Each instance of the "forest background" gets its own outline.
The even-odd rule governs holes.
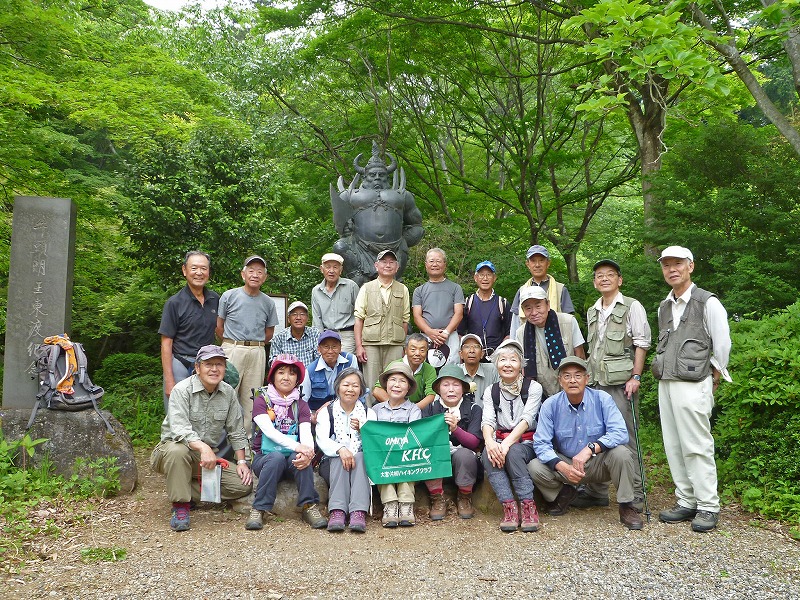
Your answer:
[[[499,268],[498,293],[510,297],[528,276],[523,256],[530,243],[543,243],[553,250],[552,275],[569,285],[580,320],[597,296],[590,279],[593,261],[610,256],[623,266],[623,292],[642,300],[655,329],[656,308],[668,291],[655,259],[664,245],[686,245],[696,254],[694,281],[719,295],[733,322],[732,384],[721,385],[714,427],[723,497],[763,514],[800,524],[800,413],[800,285],[798,223],[800,199],[800,3],[796,0],[665,2],[641,0],[480,0],[241,2],[210,11],[189,5],[180,13],[160,13],[138,0],[0,0],[0,331],[4,333],[13,196],[17,195],[70,197],[79,205],[72,324],[72,336],[85,344],[110,404],[124,414],[139,443],[150,443],[153,429],[136,425],[161,418],[158,322],[164,301],[181,286],[180,263],[185,251],[199,247],[213,255],[212,287],[219,292],[239,284],[242,257],[257,252],[269,261],[265,291],[309,301],[311,287],[320,280],[319,258],[338,238],[332,224],[329,186],[341,176],[349,183],[355,154],[369,153],[373,139],[400,161],[424,218],[426,235],[411,255],[404,282],[412,289],[424,281],[423,252],[436,245],[449,253],[448,275],[470,293],[475,263],[490,258]],[[650,458],[669,481],[658,446],[656,386],[648,375],[643,385],[642,418]]]

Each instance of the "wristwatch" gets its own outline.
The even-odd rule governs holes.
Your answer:
[[[237,459],[237,464],[240,465],[244,464],[248,464],[248,461],[245,459],[239,459],[238,461]]]
[[[590,442],[587,447],[591,450],[592,454],[592,456],[597,456],[597,450],[596,452],[597,446],[595,443],[596,442]]]
[[[637,374],[633,374],[631,378],[637,381],[641,381],[641,375]]]

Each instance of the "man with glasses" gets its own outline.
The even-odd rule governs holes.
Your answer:
[[[612,481],[617,489],[620,522],[629,530],[640,530],[643,526],[642,519],[633,506],[635,457],[627,445],[628,435],[624,420],[612,398],[605,392],[587,387],[589,377],[587,362],[578,356],[570,356],[563,359],[557,372],[562,391],[548,398],[541,407],[533,443],[536,457],[528,463],[528,470],[535,484],[549,505],[547,510],[551,516],[565,515],[577,492],[576,486],[587,483]]]
[[[634,407],[638,415],[638,393],[647,351],[651,343],[651,332],[643,306],[636,300],[623,295],[620,291],[623,281],[619,264],[609,259],[602,259],[593,266],[593,285],[601,295],[594,305],[587,310],[587,318],[590,385],[606,392],[613,398],[625,421],[629,438],[628,445],[632,452],[637,452],[634,422]],[[591,484],[578,494],[572,505],[579,508],[587,508],[593,506],[609,506],[607,484]],[[642,474],[637,461],[634,480],[635,494],[634,506],[641,510],[643,503]]]
[[[150,460],[152,470],[166,475],[167,494],[172,504],[171,528],[176,532],[190,529],[190,502],[200,502],[200,469],[214,469],[218,463],[218,442],[225,432],[237,458],[235,466],[224,461],[221,472],[220,497],[222,501],[240,498],[250,493],[252,488],[252,473],[245,457],[247,438],[236,394],[232,387],[223,381],[226,368],[226,354],[220,346],[206,344],[197,352],[193,375],[173,387],[167,414],[161,426],[161,441],[153,450]]]
[[[210,258],[208,254],[197,250],[187,252],[182,265],[182,272],[187,284],[178,292],[169,298],[163,308],[161,322],[158,331],[161,337],[161,357],[163,376],[163,398],[165,414],[168,409],[169,398],[176,383],[191,376],[194,370],[194,363],[197,352],[201,346],[215,343],[215,329],[220,295],[206,287],[210,274]]]
[[[471,333],[462,337],[459,355],[462,361],[461,368],[466,378],[471,384],[470,394],[474,394],[476,404],[482,408],[484,391],[500,380],[497,370],[493,362],[483,362],[484,350],[481,340],[477,335]]]
[[[448,362],[458,364],[458,356],[455,350],[459,345],[458,328],[463,316],[464,302],[463,291],[459,285],[446,278],[447,259],[444,251],[439,248],[432,248],[426,254],[425,267],[429,277],[428,281],[414,290],[412,300],[412,310],[414,322],[418,329],[430,339],[434,348],[448,347]]]
[[[508,301],[495,293],[494,286],[497,279],[496,268],[491,261],[486,260],[477,264],[473,277],[478,289],[466,299],[464,310],[464,317],[459,326],[458,330],[460,335],[473,334],[479,337],[487,357],[510,335],[512,313],[510,311]]]

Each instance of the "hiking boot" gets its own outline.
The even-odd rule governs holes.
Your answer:
[[[190,524],[189,503],[173,503],[172,515],[170,521],[170,526],[173,531],[186,531],[190,529]]]
[[[303,506],[302,515],[303,520],[307,522],[312,528],[317,529],[325,528],[329,522],[322,515],[317,504],[313,503],[314,504],[306,504]]]
[[[471,519],[474,515],[474,509],[471,500],[472,494],[468,493],[458,492],[457,503],[457,512],[460,518],[465,519]]]
[[[510,500],[502,503],[504,514],[503,518],[500,524],[500,530],[504,532],[511,532],[516,531],[520,522],[518,506],[515,500]]]
[[[363,533],[366,531],[366,511],[354,511],[350,513],[349,522],[349,527],[350,531],[354,532]]]
[[[574,486],[568,484],[564,484],[553,502],[551,502],[548,508],[548,514],[551,516],[562,516],[568,512],[570,504],[577,494],[578,492]]]
[[[521,505],[521,532],[536,532],[539,528],[539,518],[537,508],[535,502],[529,499],[527,500],[522,500]]]
[[[245,530],[261,530],[263,527],[264,511],[259,510],[254,508],[251,508],[248,518],[245,524]]]
[[[438,521],[443,519],[446,514],[446,502],[443,493],[433,494],[430,495],[430,500],[431,504],[430,509],[429,516],[432,521]]]
[[[409,527],[415,525],[414,502],[399,502],[399,525],[402,527]]]
[[[329,516],[327,527],[327,531],[332,532],[339,532],[344,531],[345,527],[345,513],[341,510],[335,509],[330,511]]]
[[[643,527],[643,523],[640,515],[631,504],[633,503],[619,503],[619,509],[620,521],[628,530],[641,530]]]
[[[673,508],[660,511],[659,516],[659,520],[666,523],[677,523],[692,520],[697,513],[696,509],[689,508],[676,504]]]
[[[399,503],[396,501],[391,501],[384,504],[384,511],[382,519],[382,526],[388,528],[394,528],[398,526],[399,514]]]
[[[719,513],[712,512],[704,510],[698,510],[695,517],[691,523],[692,530],[696,532],[709,532],[717,526],[719,518]]]
[[[570,506],[575,508],[584,509],[594,507],[605,507],[609,506],[609,497],[596,497],[590,495],[584,491],[579,491],[575,498],[570,502]]]

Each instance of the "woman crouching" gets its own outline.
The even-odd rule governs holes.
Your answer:
[[[510,532],[521,526],[522,532],[533,532],[539,529],[539,517],[533,497],[534,485],[527,469],[527,463],[535,457],[532,441],[537,417],[542,400],[542,387],[537,381],[525,379],[522,372],[525,362],[522,345],[514,340],[507,340],[500,344],[492,356],[492,361],[496,366],[500,380],[484,391],[483,404],[482,429],[485,445],[482,460],[489,481],[497,497],[503,505],[504,515],[500,525],[501,531]],[[521,506],[514,499],[515,492]]]
[[[315,454],[311,429],[309,405],[300,396],[298,388],[305,375],[305,367],[298,358],[290,354],[281,354],[276,356],[269,371],[266,395],[260,395],[254,400],[253,421],[258,427],[253,439],[253,471],[258,478],[254,501],[245,528],[249,530],[262,530],[265,514],[270,515],[276,499],[278,483],[287,476],[295,480],[298,492],[298,505],[303,507],[302,518],[315,529],[326,527],[327,521],[318,510],[319,496],[314,486],[314,474],[311,464]]]
[[[369,479],[366,473],[361,445],[360,428],[368,420],[376,420],[374,411],[364,406],[358,399],[367,391],[364,379],[358,368],[347,367],[339,374],[334,383],[335,400],[317,412],[316,439],[319,449],[326,455],[320,466],[320,474],[329,485],[329,495],[328,508],[329,516],[327,529],[330,533],[344,531],[348,516],[350,531],[363,533],[366,529],[366,515],[370,505],[371,493]]]
[[[400,360],[389,364],[379,377],[380,386],[388,393],[388,399],[372,407],[378,420],[395,423],[409,423],[421,418],[421,411],[417,406],[408,400],[408,396],[413,394],[417,385],[410,367]],[[394,483],[378,485],[384,510],[382,521],[383,527],[391,528],[399,526],[408,527],[415,525],[414,503],[415,499],[415,482]]]

